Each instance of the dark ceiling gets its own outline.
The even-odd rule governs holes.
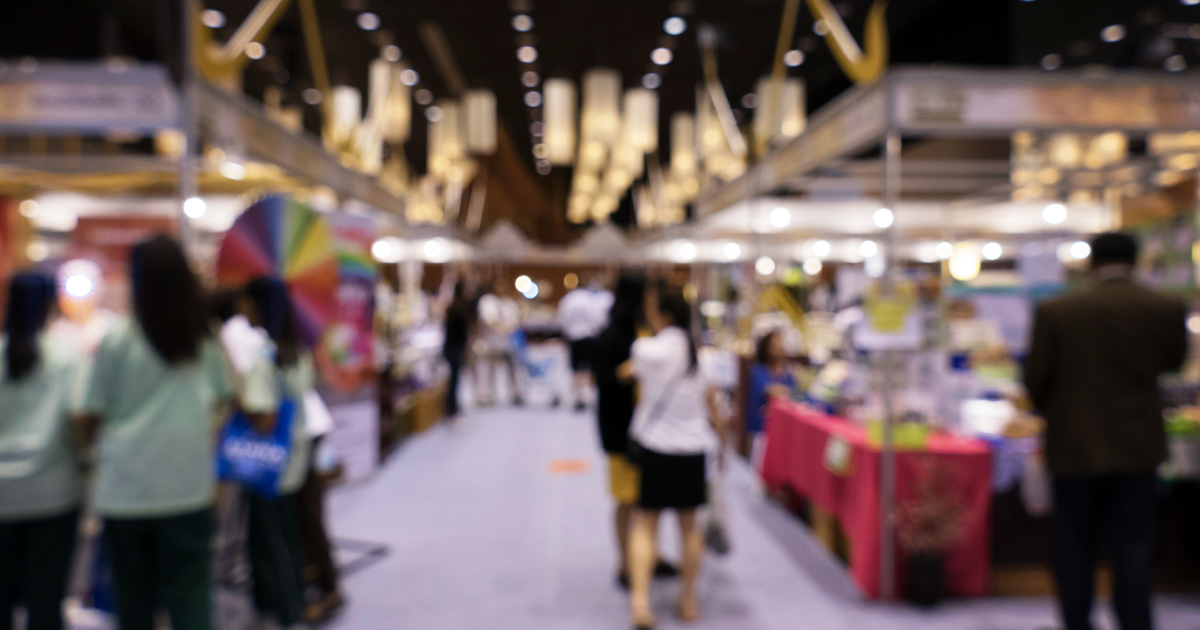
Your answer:
[[[487,87],[497,94],[501,124],[527,169],[533,170],[530,124],[539,113],[524,105],[521,73],[532,68],[543,77],[569,77],[577,81],[586,69],[600,65],[619,69],[628,88],[639,84],[643,74],[654,69],[661,74],[660,109],[664,134],[670,113],[694,109],[694,91],[701,74],[696,34],[700,24],[711,24],[719,32],[719,71],[730,101],[744,120],[751,115],[740,100],[770,68],[784,0],[432,0],[403,2],[379,0],[316,0],[332,80],[367,90],[367,65],[388,42],[400,46],[404,61],[421,74],[418,89],[427,89],[437,98],[452,95],[420,32],[425,24],[440,26],[469,87]],[[1064,67],[1092,64],[1161,67],[1168,56],[1180,53],[1191,67],[1200,62],[1196,42],[1181,34],[1200,19],[1200,7],[1173,0],[895,0],[887,6],[892,62],[1036,66],[1045,54],[1060,53]],[[116,53],[143,59],[170,59],[177,54],[174,23],[180,0],[64,0],[52,3],[10,2],[0,27],[0,57],[25,56],[84,58]],[[296,7],[290,8],[266,43],[268,55],[247,68],[245,90],[257,99],[269,84],[284,87],[285,100],[299,104],[301,91],[312,86]],[[794,45],[805,52],[805,62],[788,73],[806,79],[810,112],[850,86],[821,38],[813,34],[813,19],[802,1]],[[209,0],[207,6],[222,11],[229,20],[218,36],[227,37],[255,4],[252,0]],[[425,124],[418,106],[406,156],[417,171],[424,171]],[[834,5],[857,35],[871,0],[842,0]],[[537,179],[551,197],[561,196],[569,170],[559,169]],[[1125,24],[1129,34],[1120,42],[1104,43],[1098,32],[1110,24]],[[688,29],[676,38],[664,34],[663,21],[675,14],[686,18]],[[674,60],[665,67],[653,66],[648,56],[659,45],[674,49]],[[382,27],[368,33],[357,26],[355,17],[366,10],[378,14]],[[515,10],[530,14],[535,24],[529,33],[517,33],[510,24]],[[520,44],[536,45],[540,56],[533,65],[523,64],[515,57]],[[309,107],[307,125],[317,127],[316,108]]]

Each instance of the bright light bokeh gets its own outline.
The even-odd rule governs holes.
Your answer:
[[[1062,203],[1053,203],[1046,206],[1043,211],[1043,219],[1048,223],[1054,225],[1062,224],[1067,219],[1067,208]]]
[[[93,291],[94,285],[91,279],[83,275],[72,275],[65,280],[64,289],[69,296],[77,298],[86,297]]]
[[[791,221],[791,213],[786,207],[776,207],[770,212],[769,217],[770,224],[777,229],[781,229],[787,227]]]
[[[198,197],[191,197],[184,201],[183,206],[183,210],[186,216],[193,219],[199,219],[205,215],[207,208],[205,201]]]

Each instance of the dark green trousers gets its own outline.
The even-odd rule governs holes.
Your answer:
[[[248,511],[247,542],[253,587],[252,591],[256,609],[261,612],[273,614],[281,626],[286,627],[302,621],[305,601],[303,576],[304,558],[299,525],[299,508],[296,492],[270,500],[247,491],[249,507]]]
[[[18,603],[24,603],[28,614],[27,630],[61,630],[63,626],[61,607],[67,586],[69,567],[75,544],[79,512],[73,510],[67,514],[46,518],[15,521],[0,521],[0,630],[10,630],[13,623],[13,611]]]
[[[173,630],[212,630],[211,570],[211,542],[213,530],[213,520],[211,508],[196,512],[168,517],[137,519],[109,518],[105,520],[106,537],[112,553],[114,586],[120,630],[154,630],[154,610],[159,606],[167,608]]]

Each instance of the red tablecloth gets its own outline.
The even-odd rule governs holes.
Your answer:
[[[772,491],[786,487],[837,517],[850,544],[850,568],[853,578],[869,597],[878,597],[880,562],[880,451],[870,446],[864,430],[843,419],[818,414],[794,403],[777,399],[771,403],[766,416],[767,445],[759,473]],[[977,596],[987,593],[990,568],[990,451],[980,440],[933,434],[925,450],[896,453],[896,492],[899,509],[913,505],[918,494],[935,495],[949,500],[951,519],[958,524],[959,542],[946,554],[944,562],[947,592],[952,595]],[[824,457],[827,442],[834,435],[851,446],[850,465],[844,477],[828,470]],[[897,584],[902,594],[905,580],[905,559],[897,542]]]

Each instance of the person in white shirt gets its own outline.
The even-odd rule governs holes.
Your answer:
[[[588,346],[590,340],[601,332],[608,325],[608,313],[613,303],[613,294],[603,288],[599,282],[593,282],[586,288],[580,288],[570,291],[558,301],[558,320],[569,345],[570,351],[570,365],[573,373],[572,390],[576,411],[583,411],[586,407],[583,394],[591,386],[590,360]]]
[[[646,319],[656,335],[633,342],[630,361],[622,366],[621,373],[638,378],[640,398],[629,433],[641,472],[638,506],[634,514],[629,546],[632,621],[635,628],[651,628],[655,624],[649,601],[649,586],[656,559],[655,542],[659,516],[664,509],[675,509],[680,523],[682,548],[681,587],[676,612],[686,622],[699,618],[696,585],[704,543],[702,533],[696,525],[696,510],[707,502],[705,453],[719,445],[721,415],[717,412],[718,382],[713,365],[700,363],[694,341],[690,333],[691,307],[679,290],[652,290],[647,292]]]

